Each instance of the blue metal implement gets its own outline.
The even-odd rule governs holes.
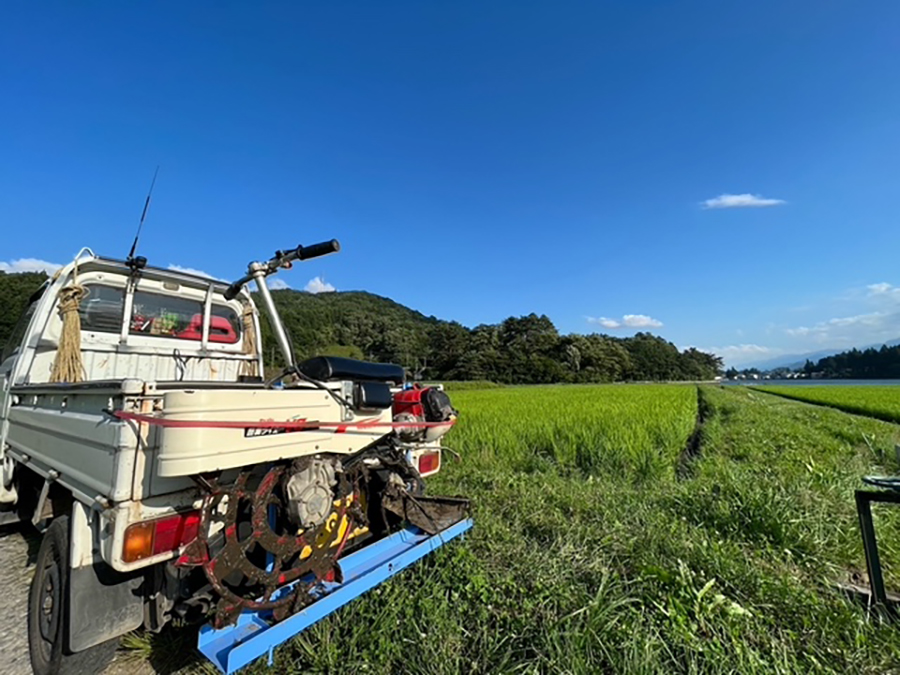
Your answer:
[[[198,649],[223,673],[230,675],[260,657],[267,654],[271,666],[274,648],[446,543],[472,528],[473,520],[465,519],[435,535],[429,535],[413,527],[409,527],[344,557],[340,563],[344,579],[342,583],[324,582],[313,593],[317,600],[299,612],[276,624],[271,623],[270,612],[243,612],[235,625],[217,630],[208,624],[201,628],[198,639]]]

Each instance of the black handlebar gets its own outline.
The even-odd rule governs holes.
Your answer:
[[[311,245],[305,247],[301,246],[296,249],[297,257],[301,261],[330,254],[340,251],[340,245],[337,239],[332,240]]]
[[[280,268],[289,266],[295,260],[303,261],[340,251],[340,245],[337,239],[306,246],[299,245],[296,249],[285,251],[279,251],[265,265],[266,275],[273,273]],[[255,276],[251,272],[230,285],[224,294],[226,300],[232,300],[238,295],[242,287]]]
[[[275,256],[267,262],[267,266],[272,271],[289,264],[296,260],[306,260],[339,251],[341,247],[337,239],[332,240],[315,244],[308,246],[299,245],[296,249],[285,251],[277,251]]]

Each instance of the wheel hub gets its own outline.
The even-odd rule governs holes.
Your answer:
[[[51,643],[56,639],[59,619],[58,612],[60,605],[59,595],[60,591],[60,569],[54,560],[44,568],[39,620],[39,627],[41,636],[47,643]]]

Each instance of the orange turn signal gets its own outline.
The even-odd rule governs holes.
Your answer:
[[[131,525],[126,529],[125,534],[123,548],[123,561],[127,563],[135,562],[148,557],[152,554],[154,531],[154,522],[139,522]]]
[[[125,532],[123,547],[123,561],[129,563],[172,551],[194,540],[198,534],[200,522],[200,515],[199,510],[185,513],[179,513],[156,520],[139,522],[128,526]]]

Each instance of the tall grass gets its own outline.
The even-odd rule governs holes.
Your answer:
[[[512,387],[499,390],[457,392],[453,402],[462,412],[459,424],[447,441],[450,446],[459,446],[468,468],[474,470],[502,467],[509,473],[539,471],[553,467],[562,472],[588,477],[602,474],[624,476],[637,480],[654,479],[671,475],[678,455],[683,448],[696,419],[697,401],[695,388],[678,385],[638,386],[629,385]]]

